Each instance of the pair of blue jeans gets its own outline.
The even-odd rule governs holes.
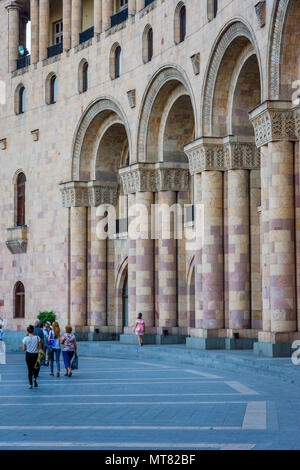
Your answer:
[[[57,370],[57,372],[60,372],[60,357],[61,349],[55,349],[51,347],[49,347],[50,363],[51,373],[53,373],[54,369],[54,359],[55,359]]]
[[[73,350],[65,351],[63,349],[62,353],[65,367],[67,369],[71,367],[71,361],[74,355],[74,351]]]

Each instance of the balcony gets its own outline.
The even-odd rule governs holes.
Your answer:
[[[128,231],[128,219],[126,218],[122,218],[124,219],[117,219],[116,222],[116,234],[127,233]]]
[[[90,28],[84,31],[79,34],[79,44],[81,44],[85,42],[94,37],[94,27],[90,27]]]
[[[62,53],[63,49],[63,44],[61,43],[50,46],[50,47],[47,48],[47,57],[49,58],[53,57]]]
[[[17,59],[17,70],[24,68],[29,66],[31,62],[31,56],[29,55],[27,55]]]
[[[111,27],[115,26],[127,20],[128,18],[128,8],[126,8],[119,11],[119,12],[111,16]]]
[[[154,0],[145,0],[145,7],[146,7],[152,3],[153,3]]]
[[[26,253],[27,247],[27,227],[28,226],[24,225],[22,226],[18,226],[12,227],[7,229],[7,238],[6,245],[9,250],[12,254],[15,254]]]

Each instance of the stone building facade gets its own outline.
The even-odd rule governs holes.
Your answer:
[[[288,354],[291,342],[300,338],[300,169],[299,163],[300,109],[297,97],[300,92],[300,2],[296,0],[184,0],[0,0],[0,138],[1,174],[0,197],[0,313],[8,330],[20,331],[42,311],[55,310],[61,325],[70,324],[83,333],[121,334],[124,342],[132,331],[137,312],[143,311],[148,333],[158,340],[168,332],[168,341],[179,341],[186,337],[190,347],[252,347],[255,340],[255,351],[270,355]],[[127,239],[129,210],[137,203],[150,208],[153,203],[186,205],[185,229],[192,228],[194,221],[192,207],[201,206],[203,211],[203,235],[191,247],[187,239],[162,238],[163,224],[157,239]],[[111,204],[116,207],[118,222],[114,237],[101,241],[96,234],[99,204]],[[25,201],[19,193],[20,174],[25,176]],[[25,203],[25,220],[18,224],[18,206]],[[29,24],[32,43],[27,43]]]

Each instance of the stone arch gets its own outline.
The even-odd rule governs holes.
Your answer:
[[[144,94],[138,120],[139,124],[137,141],[138,161],[142,162],[149,161],[157,161],[147,155],[147,150],[150,122],[152,115],[154,105],[159,102],[162,110],[164,108],[170,95],[173,94],[177,87],[183,86],[185,90],[185,94],[190,97],[192,111],[196,130],[197,124],[196,106],[194,97],[191,86],[185,72],[176,66],[168,65],[158,70],[154,75]],[[157,140],[158,142],[159,131],[157,133]],[[159,93],[161,99],[157,100]]]
[[[94,151],[95,137],[99,131],[100,128],[108,117],[113,115],[118,117],[118,118],[123,125],[127,135],[129,150],[130,155],[131,144],[129,126],[126,116],[119,104],[117,104],[111,97],[104,97],[91,102],[80,120],[75,133],[72,148],[72,180],[77,181],[89,181],[91,178],[91,171],[90,166],[91,154],[90,152]]]
[[[202,131],[202,135],[207,136],[211,136],[213,132],[213,104],[215,96],[216,83],[219,77],[220,69],[225,57],[229,50],[235,52],[235,56],[231,55],[231,60],[234,64],[243,49],[251,44],[256,55],[258,61],[260,73],[260,77],[262,77],[261,71],[260,58],[258,46],[253,32],[247,24],[242,19],[235,19],[225,26],[216,41],[209,62],[204,82],[205,83],[202,95],[202,119],[201,123]]]
[[[115,284],[116,298],[116,326],[120,329],[124,327],[123,322],[123,288],[125,280],[128,275],[128,257],[125,257],[122,262],[121,262],[117,271]]]
[[[299,28],[300,10],[300,5],[298,1],[292,0],[279,0],[274,6],[271,36],[268,54],[268,69],[269,97],[273,100],[291,100],[293,91],[291,84],[295,81],[299,80],[300,66],[299,56],[300,52],[300,33],[296,34],[295,28]]]

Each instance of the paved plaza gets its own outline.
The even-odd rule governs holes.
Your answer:
[[[300,449],[299,433],[300,427],[300,387],[273,377],[258,376],[255,372],[232,371],[181,364],[140,360],[91,357],[81,357],[79,370],[70,378],[64,377],[57,378],[49,376],[49,368],[42,367],[38,389],[28,389],[24,356],[20,354],[8,354],[7,365],[1,365],[0,404],[1,423],[0,428],[0,449],[200,449]]]

